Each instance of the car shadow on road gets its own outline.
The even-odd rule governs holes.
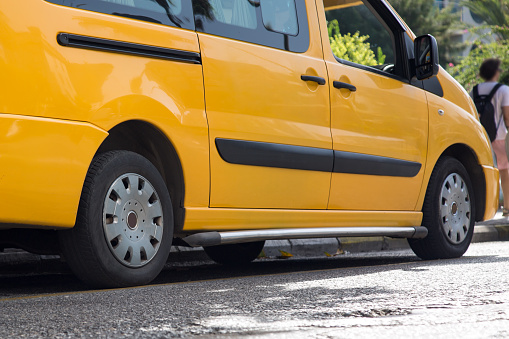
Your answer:
[[[341,269],[344,276],[351,276],[369,273],[365,268],[372,267],[378,271],[402,270],[417,271],[425,270],[431,266],[440,266],[462,264],[508,262],[509,258],[496,256],[466,256],[456,259],[429,261],[423,261],[410,254],[393,255],[381,253],[377,255],[370,253],[364,256],[354,255],[347,255],[328,258],[309,258],[271,259],[259,259],[252,263],[241,267],[230,267],[218,265],[211,262],[203,262],[196,264],[173,266],[168,265],[150,285],[173,284],[211,280],[230,279],[271,275],[278,275],[302,273],[311,271],[315,272]],[[71,272],[65,263],[59,260],[51,260],[41,263],[30,263],[0,267],[0,299],[35,296],[34,295],[77,292],[90,290],[90,287],[80,282]]]

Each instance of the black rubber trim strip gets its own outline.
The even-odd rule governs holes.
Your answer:
[[[421,168],[421,164],[420,163],[392,158],[348,152],[340,151],[334,151],[334,165],[333,172],[338,173],[344,173],[385,176],[404,177],[415,177],[419,172]]]
[[[72,47],[95,50],[118,53],[162,59],[197,64],[201,64],[201,57],[200,53],[191,52],[134,43],[98,38],[72,34],[66,33],[59,33],[57,36],[58,43],[63,46]]]
[[[224,161],[233,164],[292,169],[328,172],[370,175],[402,177],[413,177],[417,175],[422,167],[420,163],[379,156],[309,147],[251,141],[216,138],[215,143],[219,154]]]
[[[234,164],[292,169],[316,171],[331,172],[333,168],[333,150],[317,148],[271,143],[216,138],[215,143],[220,156],[224,161]]]
[[[394,11],[392,7],[384,0],[380,0],[382,1],[373,2],[375,1],[370,1],[370,2],[375,8],[376,4],[382,3],[386,11],[385,15],[383,17],[385,20],[390,21],[397,24],[402,31],[406,32],[407,30],[406,26],[405,25],[399,17]],[[391,14],[387,14],[387,13],[387,12]]]

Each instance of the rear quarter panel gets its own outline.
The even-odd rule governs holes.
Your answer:
[[[204,106],[204,97],[201,65],[60,46],[57,41],[57,34],[62,32],[195,52],[200,52],[196,32],[126,18],[56,5],[40,0],[27,0],[14,3],[7,1],[0,2],[0,70],[2,74],[0,85],[0,113],[83,122],[88,122],[106,132],[123,121],[142,120],[151,123],[161,130],[172,142],[181,160],[186,182],[185,205],[201,207],[208,206],[209,190],[208,130]],[[87,149],[87,157],[81,161],[88,164],[72,170],[79,172],[74,180],[68,183],[70,190],[77,193],[64,198],[73,200],[76,207],[88,166],[97,148],[97,144]],[[54,222],[60,226],[73,226],[75,221],[67,217]],[[55,194],[48,198],[57,203],[63,196]],[[33,191],[21,181],[22,190],[28,194]],[[31,146],[36,151],[41,146],[34,142]],[[73,133],[70,128],[63,133]]]

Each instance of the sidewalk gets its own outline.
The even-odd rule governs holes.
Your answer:
[[[385,237],[371,237],[367,238],[336,238],[291,240],[277,240],[267,241],[261,256],[272,258],[278,258],[290,256],[323,257],[340,255],[346,253],[353,253],[409,249],[406,239],[396,239]],[[502,213],[498,212],[494,219],[476,224],[472,242],[509,241],[509,218],[502,217]],[[37,255],[15,249],[6,249],[5,252],[0,252],[0,267],[21,264],[44,264],[44,262],[59,260],[59,256],[51,255]],[[175,265],[196,262],[210,261],[202,248],[177,247],[173,246],[168,262]]]

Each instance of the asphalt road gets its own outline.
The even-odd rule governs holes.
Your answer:
[[[72,276],[64,265],[56,261],[37,268],[37,272],[29,265],[0,270],[0,338],[39,337],[159,337],[208,337],[231,338],[240,336],[248,338],[392,338],[396,337],[439,338],[509,338],[509,242],[473,244],[465,256],[457,260],[421,261],[407,251],[377,253],[320,258],[277,260],[260,260],[248,266],[234,270],[207,263],[165,269],[153,285],[128,289],[90,291]]]

